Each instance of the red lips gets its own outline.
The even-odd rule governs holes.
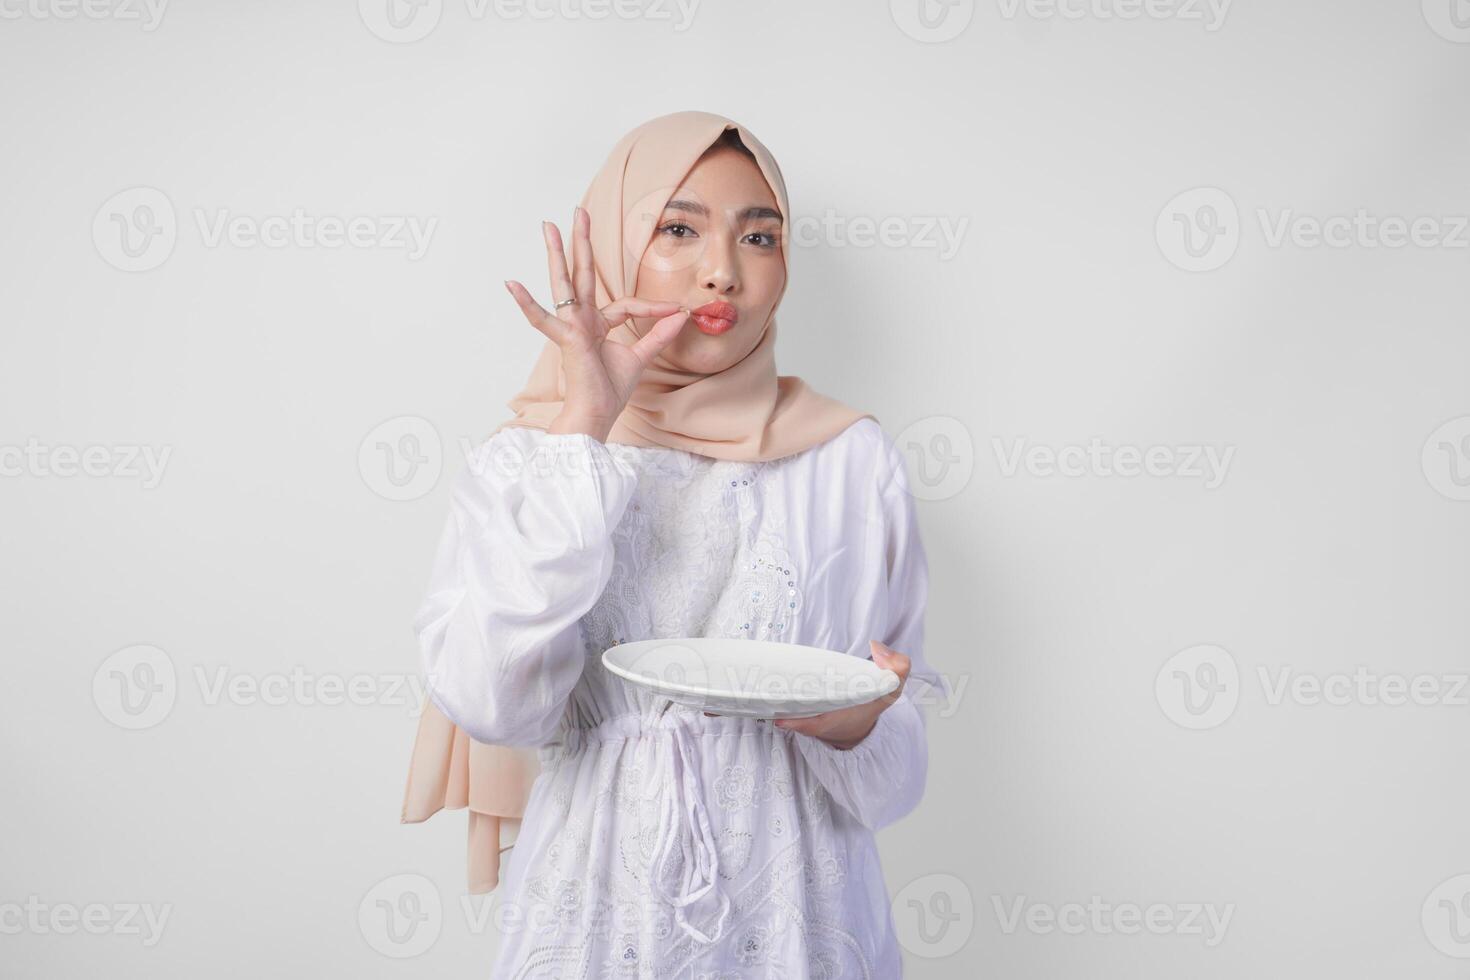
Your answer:
[[[713,301],[691,311],[691,316],[700,330],[706,334],[717,335],[726,332],[736,324],[739,314],[735,307],[725,301]]]

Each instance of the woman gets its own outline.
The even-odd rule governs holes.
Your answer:
[[[717,115],[684,111],[649,121],[620,140],[574,214],[571,269],[558,228],[544,223],[554,307],[548,312],[517,282],[506,285],[528,320],[549,339],[509,420],[482,446],[459,485],[416,626],[435,715],[421,727],[404,819],[422,819],[447,803],[523,820],[503,878],[495,977],[894,978],[902,973],[872,832],[912,810],[924,789],[927,753],[919,698],[942,683],[921,656],[928,571],[901,455],[874,419],[775,372],[775,310],[787,286],[787,192],[773,157],[745,128]],[[661,699],[606,672],[600,653],[623,641],[684,636],[747,637],[801,643],[870,658],[905,680],[894,696],[810,718],[775,722],[705,714]],[[493,746],[539,747],[540,773],[527,793],[524,758]]]

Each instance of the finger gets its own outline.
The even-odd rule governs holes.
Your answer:
[[[912,663],[909,657],[895,651],[878,641],[870,641],[874,660],[880,667],[891,670],[899,676],[901,682],[906,680],[911,670]]]
[[[632,316],[657,317],[668,316],[683,309],[677,302],[647,300],[637,297],[625,297],[611,303],[600,311],[608,323],[615,325],[623,322]]]
[[[559,341],[562,333],[560,320],[543,309],[519,282],[507,280],[505,285],[529,322],[538,330],[554,341]]]
[[[657,321],[647,334],[634,343],[631,348],[646,368],[657,355],[673,341],[687,322],[690,314],[686,311],[680,311]]]
[[[590,305],[595,303],[596,298],[595,285],[595,273],[592,248],[590,241],[590,215],[580,206],[574,210],[573,225],[573,282],[576,297],[579,301]]]
[[[911,659],[905,655],[897,652],[878,641],[870,641],[874,662],[880,667],[894,672],[899,677],[899,682],[892,692],[879,697],[885,708],[895,703],[904,691],[912,665]]]
[[[574,299],[575,295],[571,281],[568,275],[566,260],[560,231],[554,223],[543,221],[543,232],[547,248],[549,278],[555,303],[560,303],[568,299]]]
[[[823,715],[817,715],[804,718],[786,718],[774,720],[773,724],[777,727],[805,734],[816,735],[823,727]]]

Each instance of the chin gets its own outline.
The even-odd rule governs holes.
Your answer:
[[[702,374],[712,374],[721,371],[730,366],[732,362],[726,357],[713,354],[703,354],[665,350],[664,358],[679,369],[686,372]]]
[[[736,335],[739,330],[718,336],[706,335],[695,330],[695,336],[683,336],[663,352],[665,359],[687,371],[705,374],[712,374],[727,369],[740,361],[751,350],[751,345]]]

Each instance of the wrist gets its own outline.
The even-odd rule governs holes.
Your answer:
[[[864,742],[876,726],[876,717],[866,727],[861,733],[856,735],[850,734],[840,738],[828,741],[834,748],[845,751],[854,749]]]
[[[831,732],[823,740],[833,748],[844,751],[849,751],[858,747],[871,735],[877,724],[878,714],[856,718],[850,722]]]
[[[578,433],[585,434],[601,442],[605,442],[612,428],[613,420],[579,413],[563,411],[548,426],[547,432],[553,434]]]

